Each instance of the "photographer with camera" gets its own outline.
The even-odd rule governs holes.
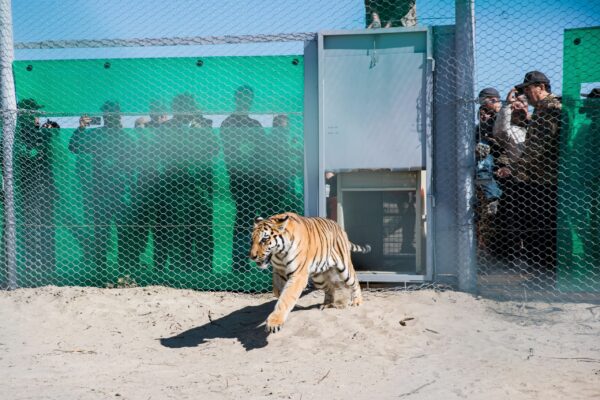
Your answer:
[[[521,235],[513,233],[515,227],[523,226],[523,221],[519,218],[521,205],[523,204],[522,191],[513,171],[520,159],[524,149],[527,130],[530,119],[527,97],[514,86],[506,96],[506,101],[498,113],[493,128],[493,136],[498,146],[499,152],[496,163],[498,168],[496,172],[498,182],[503,193],[499,206],[497,217],[497,235],[500,245],[498,249],[498,255],[509,263],[516,260],[521,249]]]
[[[557,195],[559,144],[563,117],[561,99],[552,93],[550,81],[544,73],[537,71],[527,72],[522,83],[514,87],[524,93],[528,101],[535,108],[528,126],[522,154],[511,172],[518,182],[523,200],[519,207],[523,223],[518,229],[523,233],[523,244],[524,260],[531,269],[553,276],[556,267],[557,211],[558,200]]]
[[[42,126],[42,128],[52,129],[57,128],[55,129],[60,129],[60,125],[56,121],[52,121],[49,119],[47,119],[45,123]]]

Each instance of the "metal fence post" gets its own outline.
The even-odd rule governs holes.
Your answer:
[[[474,96],[474,74],[475,66],[474,43],[475,28],[474,11],[474,0],[456,0],[455,5],[456,34],[455,40],[457,63],[460,67],[457,68],[457,97],[458,101],[456,117],[457,137],[457,204],[458,229],[457,242],[458,283],[460,291],[475,292],[477,284],[476,259],[476,244],[474,228],[474,182],[475,160],[473,149],[473,136],[475,116],[472,100]]]
[[[13,169],[13,147],[16,125],[16,103],[15,88],[12,67],[14,55],[11,7],[11,0],[0,0],[0,95],[3,124],[2,128],[3,136],[3,185],[4,207],[4,231],[6,266],[8,288],[14,290],[17,286],[16,259],[16,236]]]
[[[304,211],[306,216],[319,216],[320,191],[321,173],[319,159],[320,161],[319,114],[318,106],[319,100],[318,67],[318,47],[316,37],[311,40],[305,40],[304,45],[304,142],[305,147],[304,158]]]

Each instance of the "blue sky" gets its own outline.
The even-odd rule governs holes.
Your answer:
[[[364,27],[364,5],[362,0],[223,0],[217,1],[181,0],[12,0],[15,42],[27,42],[47,40],[130,38],[149,38],[195,36],[247,35],[255,34],[305,32],[338,29],[359,29]],[[600,2],[593,0],[513,0],[507,3],[494,0],[476,0],[476,81],[478,87],[495,86],[504,94],[514,84],[520,82],[526,71],[536,69],[544,71],[552,80],[555,91],[560,92],[562,71],[562,33],[565,28],[570,28],[600,25]],[[302,44],[297,42],[268,44],[137,48],[40,50],[20,50],[16,52],[16,59],[142,57],[157,57],[265,54],[297,54],[302,52]],[[417,14],[420,25],[441,25],[454,23],[454,0],[417,0]]]

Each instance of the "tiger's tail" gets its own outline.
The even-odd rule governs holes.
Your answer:
[[[367,244],[363,246],[357,245],[353,243],[350,243],[350,248],[351,252],[355,253],[359,253],[366,254],[371,252],[371,246],[368,244]]]

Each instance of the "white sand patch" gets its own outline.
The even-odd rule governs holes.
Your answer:
[[[358,308],[318,310],[323,294],[317,291],[303,296],[280,333],[267,335],[262,324],[275,303],[270,295],[198,292],[158,287],[123,289],[71,288],[49,287],[0,292],[0,369],[2,377],[2,398],[14,399],[305,399],[600,399],[600,305],[495,302],[456,292],[365,292],[365,304]]]

